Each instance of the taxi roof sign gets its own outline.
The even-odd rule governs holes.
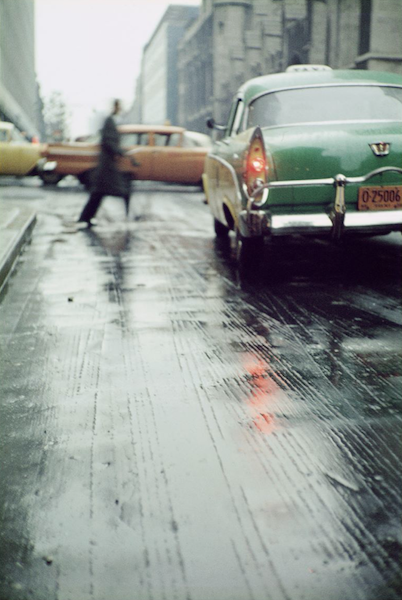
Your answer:
[[[332,70],[332,68],[326,65],[312,64],[298,64],[296,65],[291,65],[287,67],[285,72],[294,72],[319,71],[328,71]]]

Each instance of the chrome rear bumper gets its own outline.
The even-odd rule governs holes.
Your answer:
[[[268,235],[278,236],[298,233],[305,234],[330,234],[333,238],[338,239],[344,234],[349,232],[364,233],[384,233],[402,230],[402,209],[391,210],[356,212],[347,212],[344,197],[344,190],[346,185],[352,183],[362,183],[379,174],[389,171],[402,173],[402,169],[395,167],[387,167],[370,172],[362,177],[346,178],[343,174],[332,178],[317,180],[311,180],[275,182],[269,183],[256,189],[248,200],[247,209],[240,213],[239,225],[240,233],[246,237]],[[324,213],[310,214],[271,215],[269,210],[262,210],[254,199],[265,189],[305,186],[317,186],[330,185],[335,188],[334,204],[329,214]]]
[[[264,211],[251,211],[248,216],[246,211],[241,211],[240,216],[240,233],[246,237],[264,235],[269,234],[275,236],[294,234],[298,233],[308,235],[331,234],[333,227],[333,223],[329,215],[323,214],[291,215],[270,216]],[[375,213],[345,213],[342,230],[343,235],[349,232],[362,233],[384,233],[402,230],[402,210],[390,210],[388,211],[379,211]]]

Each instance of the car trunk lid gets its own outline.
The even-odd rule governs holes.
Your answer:
[[[402,141],[398,131],[400,124],[393,122],[383,122],[314,124],[269,128],[263,130],[265,145],[271,157],[275,172],[274,179],[280,181],[330,178],[340,174],[350,177],[360,177],[382,167],[402,167]],[[275,204],[296,210],[316,211],[318,206],[322,209],[330,205],[334,197],[334,190],[330,187],[294,187],[281,190],[270,190],[269,205]],[[396,173],[387,173],[375,177],[369,181],[367,185],[389,185],[402,183],[401,175]],[[346,191],[346,203],[350,209],[357,209],[357,193],[358,185],[348,185]],[[371,146],[381,142],[389,143],[389,153],[384,156],[376,156]]]

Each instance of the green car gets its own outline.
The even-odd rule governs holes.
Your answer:
[[[224,131],[223,138],[215,142],[205,161],[203,183],[208,203],[213,214],[216,235],[223,238],[231,229],[236,233],[238,256],[242,262],[261,255],[264,238],[297,234],[326,236],[338,240],[347,235],[365,234],[376,235],[402,230],[402,78],[396,74],[357,70],[333,70],[326,66],[298,65],[288,68],[286,72],[251,79],[241,87],[233,100],[227,125],[217,125],[212,118],[208,120],[209,127]]]

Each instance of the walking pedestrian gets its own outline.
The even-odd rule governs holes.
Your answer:
[[[121,111],[121,105],[119,100],[115,100],[113,104],[113,111],[106,119],[102,128],[101,141],[101,148],[98,165],[95,171],[89,198],[81,213],[78,222],[87,224],[89,228],[91,225],[91,220],[95,215],[104,196],[118,196],[124,198],[127,217],[129,213],[130,193],[130,186],[131,182],[129,176],[125,176],[118,168],[117,159],[124,154],[120,146],[120,140],[115,120],[118,115]]]

